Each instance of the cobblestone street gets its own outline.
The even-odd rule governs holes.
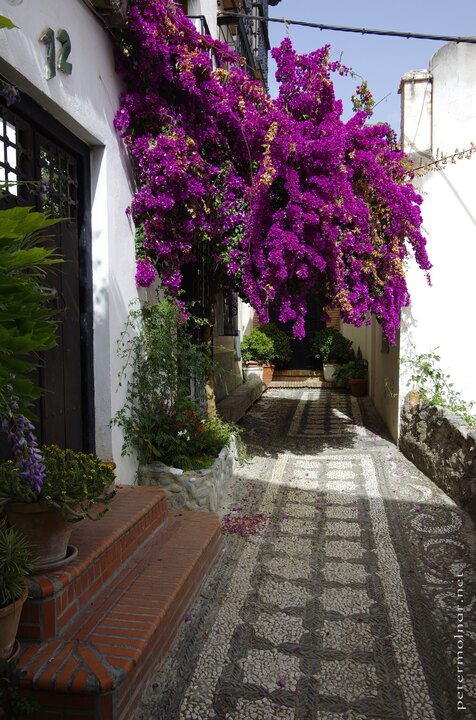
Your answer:
[[[240,468],[222,512],[238,529],[243,521],[243,535],[227,533],[219,563],[190,615],[184,618],[183,630],[165,666],[153,678],[136,717],[145,720],[264,720],[275,718],[286,720],[435,720],[476,718],[476,591],[474,529],[468,518],[450,499],[401,455],[382,429],[371,404],[338,391],[311,389],[270,389],[243,419],[249,458]]]

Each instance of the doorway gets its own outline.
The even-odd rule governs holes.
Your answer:
[[[37,382],[45,391],[35,410],[38,420],[35,425],[40,442],[80,451],[94,452],[94,408],[93,333],[89,149],[32,100],[22,96],[21,100],[10,107],[0,103],[0,183],[10,183],[4,203],[9,207],[18,204],[31,206],[63,220],[49,229],[45,242],[55,248],[64,259],[62,264],[54,266],[46,280],[54,288],[58,312],[58,345],[40,356]]]

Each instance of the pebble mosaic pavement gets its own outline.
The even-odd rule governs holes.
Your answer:
[[[441,491],[400,454],[384,433],[369,399],[358,400],[342,392],[325,389],[270,389],[242,420],[249,457],[230,488],[227,503],[221,511],[238,517],[262,512],[267,519],[256,536],[226,535],[220,562],[184,624],[180,637],[166,662],[151,681],[135,719],[140,720],[429,720],[476,719],[476,577],[475,530],[469,518]],[[461,706],[458,710],[458,685],[463,685]]]

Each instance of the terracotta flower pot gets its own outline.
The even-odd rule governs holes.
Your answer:
[[[367,395],[367,378],[357,378],[353,379],[349,378],[348,380],[348,384],[351,394],[356,397],[362,397]]]
[[[28,589],[26,585],[23,595],[13,603],[5,607],[0,609],[0,658],[5,659],[9,659],[13,652],[14,646],[22,609],[28,595]]]
[[[273,376],[275,367],[276,366],[272,364],[266,365],[268,364],[263,364],[263,382],[267,387],[271,383]]]
[[[40,503],[13,502],[7,505],[6,512],[10,525],[21,531],[28,539],[32,547],[33,553],[39,559],[34,568],[35,572],[41,572],[42,568],[55,564],[66,558],[69,541],[73,527],[73,523],[65,521],[59,510]]]

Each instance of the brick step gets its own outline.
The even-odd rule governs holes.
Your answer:
[[[39,702],[42,711],[32,714],[32,720],[63,720],[76,718],[84,720],[125,720],[130,718],[153,669],[163,660],[180,627],[221,547],[221,536],[218,518],[215,514],[191,511],[175,511],[168,517],[168,522],[129,558],[103,593],[87,603],[73,621],[54,638],[43,642],[23,643],[19,666],[27,672],[23,682],[27,696]]]
[[[167,519],[167,504],[165,492],[157,488],[127,486],[119,489],[107,514],[99,521],[84,520],[75,526],[71,538],[71,543],[79,549],[77,558],[57,571],[31,577],[29,596],[23,610],[18,636],[20,640],[46,640],[60,633],[87,602],[104,589],[105,585],[113,581],[122,566],[137,550]]]
[[[335,383],[322,380],[318,378],[314,378],[283,378],[272,381],[268,387],[273,388],[335,388],[339,386]]]
[[[323,370],[312,370],[306,369],[302,370],[296,369],[275,369],[274,373],[273,378],[289,378],[293,377],[297,379],[300,378],[318,377],[323,378]]]
[[[284,370],[274,371],[273,379],[269,386],[272,388],[334,388],[338,387],[336,383],[325,381],[322,370]]]

